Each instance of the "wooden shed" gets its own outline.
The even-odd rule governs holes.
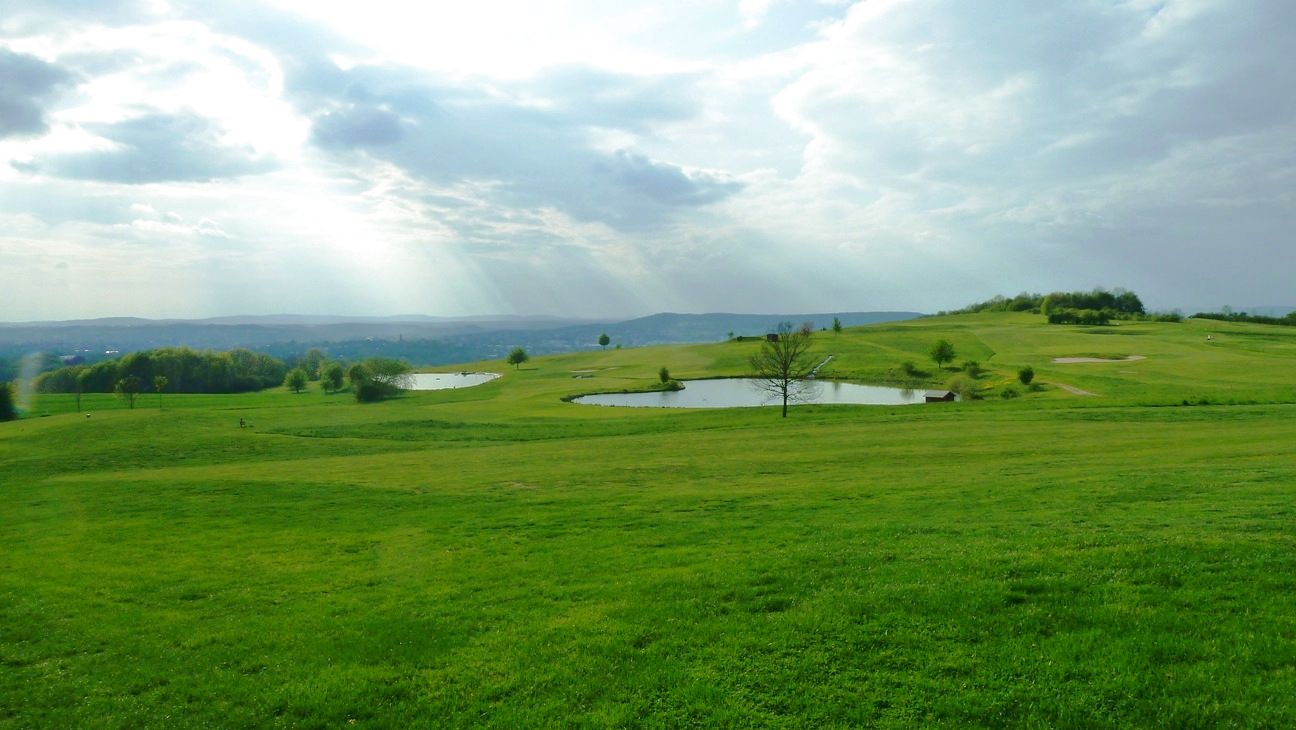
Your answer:
[[[955,401],[956,397],[956,393],[949,390],[929,390],[924,393],[924,398],[926,403]]]

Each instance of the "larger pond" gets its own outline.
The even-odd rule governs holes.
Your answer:
[[[409,389],[414,390],[438,390],[470,387],[483,384],[499,377],[499,373],[477,372],[460,372],[456,373],[415,373],[411,375],[412,383]]]
[[[685,381],[683,390],[675,391],[586,395],[573,399],[575,403],[595,405],[633,407],[684,408],[731,408],[781,404],[781,400],[758,388],[754,379],[735,378]],[[924,402],[924,391],[828,381],[804,381],[809,388],[808,397],[798,402],[821,404],[851,404],[904,405]]]

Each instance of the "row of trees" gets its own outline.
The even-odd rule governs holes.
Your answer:
[[[1286,326],[1296,326],[1296,309],[1281,317],[1258,315],[1250,315],[1245,312],[1232,312],[1226,308],[1223,312],[1200,312],[1192,315],[1193,318],[1223,321],[1245,322]]]
[[[1076,309],[1066,308],[1057,308],[1047,313],[1048,323],[1053,324],[1106,325],[1118,315],[1111,310]]]
[[[159,392],[192,393],[232,393],[258,390],[278,385],[283,381],[286,370],[284,363],[276,358],[242,348],[226,352],[196,351],[184,346],[143,351],[89,365],[73,365],[43,374],[35,381],[35,390],[44,393],[93,393],[121,392],[119,385],[125,380],[127,389],[137,393],[143,389],[156,387],[159,376],[165,381]]]
[[[356,399],[362,402],[372,402],[392,397],[412,386],[411,366],[405,361],[392,358],[372,357],[344,368],[341,363],[324,361],[319,363],[316,379],[326,394],[341,391],[347,382]],[[297,394],[306,388],[311,379],[305,366],[300,365],[288,371],[282,383]]]

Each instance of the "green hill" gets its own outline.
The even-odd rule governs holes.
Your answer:
[[[815,334],[816,352],[834,357],[822,374],[871,382],[908,382],[900,364],[914,360],[931,386],[958,375],[925,359],[940,337],[987,370],[973,382],[986,399],[918,406],[797,406],[785,421],[772,409],[708,411],[596,408],[561,401],[574,393],[649,387],[664,364],[677,379],[743,374],[755,341],[614,350],[536,358],[518,371],[497,362],[464,365],[505,374],[487,385],[360,406],[348,394],[269,392],[235,395],[144,397],[133,411],[105,393],[82,396],[90,416],[74,413],[73,395],[41,396],[24,419],[0,427],[0,726],[859,726],[1292,726],[1295,717],[1296,659],[1296,531],[1293,520],[1296,330],[1227,322],[1129,323],[1093,328],[1046,325],[1038,315],[978,314],[921,319]],[[1044,388],[1009,401],[998,396],[1029,364]],[[1132,357],[1122,362],[1053,363],[1055,357]]]

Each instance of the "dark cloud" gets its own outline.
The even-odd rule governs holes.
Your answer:
[[[645,156],[619,151],[606,169],[626,190],[646,196],[664,205],[677,206],[699,206],[719,201],[741,189],[742,184],[710,175],[690,176],[677,166],[654,162]]]
[[[45,115],[46,106],[61,88],[73,82],[72,74],[63,69],[32,56],[15,53],[0,47],[0,138],[41,134],[49,128]]]
[[[227,146],[221,141],[219,128],[209,120],[191,113],[145,115],[115,124],[87,125],[87,129],[114,143],[117,148],[112,150],[70,154],[47,158],[22,167],[27,172],[39,172],[59,177],[131,184],[166,182],[195,182],[234,177],[267,171],[273,167],[273,162],[258,158],[252,149]]]
[[[351,106],[323,114],[316,119],[313,128],[313,141],[321,147],[334,150],[384,146],[397,143],[403,135],[401,120],[395,114],[380,108]]]
[[[440,86],[404,69],[359,67],[343,73],[330,65],[306,70],[297,78],[304,82],[296,88],[298,103],[314,113],[313,140],[330,151],[358,151],[391,163],[421,179],[445,185],[465,181],[493,183],[500,203],[529,208],[554,207],[579,220],[601,222],[622,229],[646,229],[668,221],[680,209],[716,203],[738,191],[741,184],[709,174],[691,174],[679,167],[628,152],[603,152],[590,148],[589,131],[596,127],[631,131],[647,127],[651,121],[686,118],[695,111],[691,103],[679,101],[668,82],[567,69],[549,79],[544,105],[526,103],[469,88]]]

